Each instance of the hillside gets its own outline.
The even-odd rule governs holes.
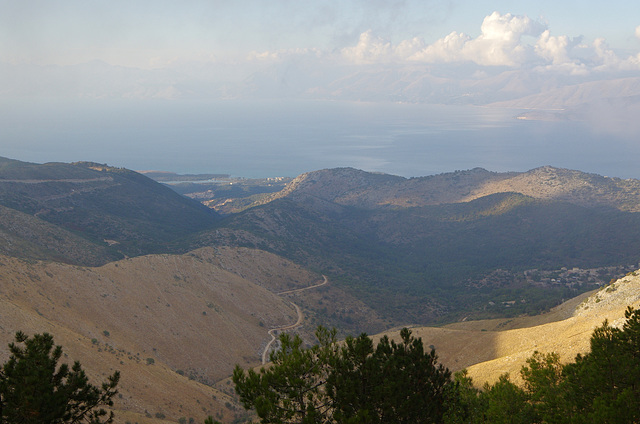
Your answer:
[[[121,423],[125,417],[135,417],[132,421],[144,422],[145,411],[162,414],[175,423],[179,417],[195,417],[201,423],[207,414],[222,414],[229,422],[236,411],[227,395],[202,383],[212,384],[229,376],[235,364],[254,366],[260,364],[262,352],[270,338],[266,331],[296,322],[296,309],[290,304],[291,296],[277,296],[278,292],[310,286],[322,281],[321,276],[310,273],[290,262],[267,253],[245,249],[206,248],[183,255],[153,255],[113,262],[100,267],[81,267],[49,262],[26,261],[0,256],[0,307],[3,313],[0,335],[0,359],[7,360],[7,344],[19,329],[29,334],[46,331],[51,333],[71,359],[80,360],[94,382],[117,369],[122,371],[121,397],[115,401]],[[299,329],[306,338],[314,331],[314,324],[306,323]]]
[[[265,249],[328,275],[335,283],[379,313],[391,324],[450,322],[470,316],[474,319],[539,313],[567,299],[606,283],[612,278],[637,268],[640,245],[640,181],[611,178],[564,169],[543,167],[522,173],[496,173],[478,169],[410,179],[343,168],[311,172],[297,177],[280,192],[265,196],[252,207],[221,220],[215,230],[202,232],[192,239],[193,246],[228,244]],[[378,331],[382,328],[362,327],[357,330]]]
[[[577,205],[590,207],[599,206],[634,212],[640,211],[640,180],[632,179],[625,180],[548,166],[544,166],[525,172],[495,173],[480,168],[409,179],[390,175],[370,173],[349,168],[322,170],[303,174],[294,179],[284,190],[272,196],[269,200],[284,197],[299,199],[308,196],[343,205],[369,209],[388,207],[402,208],[466,202],[493,194],[515,192],[538,199],[566,201]]]
[[[476,385],[481,386],[487,381],[493,383],[501,374],[509,372],[513,381],[520,381],[519,370],[534,351],[549,352],[557,352],[565,363],[572,361],[576,354],[589,351],[589,342],[593,330],[602,324],[606,318],[612,326],[620,326],[624,321],[624,313],[627,306],[640,307],[640,273],[633,272],[599,290],[570,300],[547,313],[539,316],[510,319],[461,322],[439,328],[417,327],[412,329],[414,335],[422,337],[426,346],[435,346],[440,361],[453,370],[467,368]],[[399,331],[387,333],[391,337],[399,340]]]
[[[581,299],[550,309],[563,301],[608,283],[612,277],[637,269],[640,246],[640,183],[544,166],[524,173],[496,173],[478,169],[411,179],[344,168],[312,172],[298,176],[277,193],[261,184],[284,184],[280,181],[249,182],[238,189],[220,188],[221,196],[238,195],[243,207],[224,217],[138,173],[93,163],[34,165],[0,158],[0,311],[0,346],[6,346],[16,331],[51,332],[72,359],[80,360],[95,382],[117,369],[122,371],[121,396],[117,401],[119,422],[176,422],[180,417],[202,419],[210,414],[229,423],[245,414],[233,399],[227,378],[236,362],[247,368],[259,365],[271,339],[268,331],[292,326],[309,343],[316,325],[337,326],[341,335],[383,331],[394,326],[459,322],[438,328],[415,328],[416,334],[435,347],[443,362],[454,369],[468,368],[477,382],[494,379],[503,371],[515,373],[533,349],[558,351],[567,359],[584,347],[592,329],[608,316],[617,321],[628,303],[638,302],[640,278],[631,274],[576,308]],[[0,359],[6,359],[7,349],[0,349]]]
[[[122,255],[114,249],[110,248],[106,243],[94,243],[70,231],[43,220],[35,216],[2,206],[0,206],[0,254],[15,257],[45,259],[70,263],[80,263],[90,265],[99,265],[107,261],[120,259]]]
[[[132,171],[99,164],[82,162],[73,164],[55,163],[35,164],[0,158],[0,206],[18,211],[18,213],[4,209],[5,222],[4,230],[15,244],[52,246],[41,250],[30,248],[22,250],[21,256],[36,259],[50,259],[73,263],[92,265],[102,264],[119,257],[166,251],[168,243],[177,242],[186,235],[211,227],[218,217],[215,212],[192,200],[179,195],[165,186]],[[53,235],[53,230],[39,231],[44,228],[41,220],[59,227]],[[4,252],[18,255],[19,249],[8,250]],[[84,250],[89,244],[94,245],[87,249],[91,252],[85,255]],[[24,214],[30,215],[38,219],[27,219]],[[82,243],[77,237],[85,239]]]

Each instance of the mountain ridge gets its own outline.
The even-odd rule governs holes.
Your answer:
[[[315,325],[338,326],[341,334],[372,333],[396,326],[459,321],[439,328],[413,328],[453,370],[468,366],[477,382],[504,369],[515,371],[533,347],[542,348],[544,339],[573,336],[575,327],[567,326],[567,303],[543,317],[530,316],[625,273],[631,263],[636,270],[640,248],[640,182],[545,166],[525,172],[496,173],[479,168],[411,179],[348,168],[321,170],[300,175],[278,193],[265,193],[248,209],[222,217],[135,172],[91,162],[71,164],[29,164],[0,158],[0,247],[7,256],[0,256],[0,307],[5,312],[0,327],[0,343],[6,344],[17,330],[52,333],[73,359],[79,359],[97,380],[116,369],[123,369],[122,397],[117,405],[122,421],[150,423],[211,414],[227,423],[244,417],[226,377],[237,362],[247,367],[259,365],[272,329],[291,326],[303,314],[302,326],[295,330],[310,344]],[[597,325],[590,317],[608,313],[595,311],[608,305],[616,311],[637,300],[621,295],[627,287],[639,294],[640,278],[631,274],[588,300],[573,321]],[[583,344],[592,326],[580,329]],[[470,321],[481,317],[503,317],[492,321]],[[149,235],[153,244],[135,244]],[[532,337],[539,341],[537,347],[526,341]],[[319,286],[326,274],[330,283]],[[308,286],[313,290],[290,292]]]
[[[113,259],[148,253],[164,249],[167,243],[177,241],[186,234],[209,228],[219,219],[218,214],[198,202],[179,195],[169,188],[133,171],[90,162],[36,164],[1,158],[0,163],[0,205],[34,217],[65,230],[57,235],[73,239],[80,237],[86,240],[85,245],[94,244],[94,256],[86,259],[88,264],[105,263]],[[70,252],[66,255],[57,256],[33,250],[35,260],[52,258],[82,264],[84,260],[81,252]],[[25,223],[24,215],[15,213],[12,217]],[[99,258],[96,252],[104,252],[103,259]],[[31,220],[32,225],[38,225],[36,221]],[[54,239],[46,243],[56,244]],[[24,243],[30,243],[28,236]]]
[[[351,168],[328,169],[301,174],[289,183],[284,190],[260,201],[259,205],[286,196],[294,198],[304,195],[316,197],[343,205],[371,208],[387,206],[396,207],[409,207],[466,202],[492,194],[508,192],[515,192],[536,198],[563,200],[583,206],[606,206],[634,212],[640,211],[640,181],[635,179],[620,179],[547,165],[523,172],[493,172],[480,168],[421,177],[407,178],[385,174],[369,173]]]

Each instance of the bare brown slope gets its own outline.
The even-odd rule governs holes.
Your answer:
[[[435,347],[440,361],[453,370],[468,369],[470,375],[478,386],[482,386],[485,382],[494,382],[502,373],[509,373],[517,382],[519,378],[519,370],[534,351],[549,352],[557,352],[563,361],[568,362],[574,359],[576,354],[589,351],[589,340],[594,329],[602,324],[605,319],[614,325],[621,325],[624,321],[624,312],[628,306],[640,307],[640,274],[626,276],[597,292],[571,300],[544,315],[506,320],[477,321],[466,323],[459,323],[441,328],[421,327],[413,329],[414,335],[422,338],[425,345]],[[399,331],[386,334],[395,339],[399,339]]]
[[[220,249],[206,248],[183,255],[154,255],[114,262],[98,268],[70,266],[56,263],[28,262],[6,257],[0,257],[0,349],[3,360],[7,357],[7,344],[18,329],[29,333],[49,331],[72,359],[80,361],[97,383],[118,368],[122,371],[121,398],[117,400],[116,407],[130,412],[118,415],[137,414],[132,421],[143,422],[145,411],[165,416],[174,422],[180,417],[194,417],[201,422],[207,414],[222,414],[227,422],[232,419],[232,411],[223,405],[230,400],[226,396],[196,381],[212,383],[228,376],[237,362],[245,367],[259,365],[261,351],[269,340],[268,329],[296,322],[297,314],[291,304],[267,289],[296,288],[322,281],[321,276],[309,273],[289,262],[267,253],[245,249]],[[245,279],[240,275],[246,267],[242,264],[251,263]]]

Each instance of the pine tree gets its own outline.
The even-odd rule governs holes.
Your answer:
[[[356,338],[348,338],[340,348],[335,343],[335,332],[320,328],[316,334],[320,343],[308,349],[303,348],[300,338],[281,334],[282,349],[271,356],[273,364],[257,372],[236,367],[233,377],[237,392],[246,408],[254,408],[263,423],[332,423],[355,424],[400,423],[440,423],[444,421],[444,417],[453,384],[449,370],[437,363],[437,356],[433,350],[425,351],[421,339],[415,339],[407,328],[401,331],[402,342],[397,343],[384,336],[374,349],[373,341],[364,334]]]
[[[75,362],[71,368],[66,364],[57,365],[62,353],[62,347],[54,346],[53,337],[48,333],[37,334],[30,338],[19,331],[15,337],[15,343],[9,344],[10,358],[4,365],[0,377],[0,423],[40,424],[77,423],[111,423],[113,419],[113,412],[108,413],[100,406],[113,406],[112,398],[117,392],[116,388],[120,375],[117,371],[99,388],[89,384],[88,379],[79,362]]]

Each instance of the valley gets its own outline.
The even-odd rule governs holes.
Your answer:
[[[71,359],[80,361],[96,382],[119,369],[123,374],[116,406],[117,423],[161,423],[192,419],[200,423],[209,415],[223,422],[241,422],[247,417],[228,379],[235,365],[258,367],[266,362],[277,332],[298,333],[308,346],[316,343],[313,334],[318,325],[336,328],[340,338],[362,332],[398,337],[397,329],[408,326],[436,351],[442,363],[454,370],[467,369],[476,383],[493,382],[504,371],[516,376],[525,359],[535,350],[558,352],[565,361],[588,348],[589,334],[606,318],[618,324],[627,306],[639,304],[640,183],[546,166],[522,173],[498,173],[477,169],[411,179],[344,168],[310,172],[291,179],[209,181],[226,175],[170,175],[171,184],[163,184],[157,174],[144,174],[94,163],[30,164],[2,158],[0,168],[0,344],[5,347],[19,329],[29,334],[49,331]],[[0,357],[6,361],[9,352],[0,348]]]

